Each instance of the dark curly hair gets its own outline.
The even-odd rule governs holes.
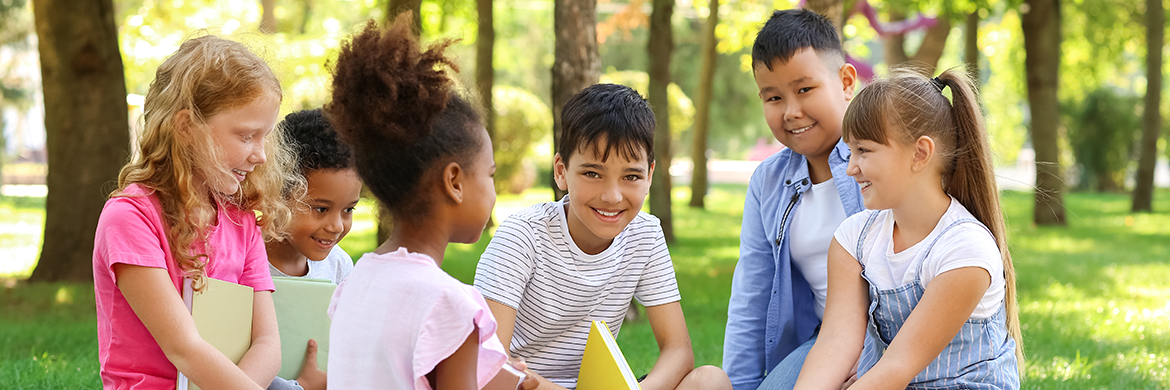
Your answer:
[[[456,41],[450,40],[437,42],[424,50],[411,31],[411,15],[403,12],[387,31],[381,31],[373,21],[368,22],[365,28],[343,44],[334,68],[332,101],[324,107],[324,113],[337,131],[353,148],[357,172],[374,196],[397,218],[421,219],[426,217],[429,210],[429,191],[424,191],[438,175],[427,173],[454,161],[467,169],[483,142],[489,142],[482,133],[482,116],[476,106],[456,92],[445,68],[458,72],[458,68],[453,60],[444,55],[444,50]]]
[[[324,116],[321,109],[299,111],[289,114],[284,118],[281,124],[288,144],[295,150],[297,157],[297,168],[302,175],[316,169],[345,169],[354,167],[353,152],[349,145],[341,141],[329,122]]]

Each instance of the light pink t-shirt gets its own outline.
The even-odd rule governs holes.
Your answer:
[[[485,386],[498,372],[506,360],[506,354],[496,335],[497,325],[485,301],[476,289],[460,282],[443,271],[430,257],[400,248],[394,252],[383,254],[368,253],[361,257],[350,274],[336,289],[328,311],[331,318],[328,387],[334,389],[431,389],[426,376],[440,362],[453,354],[476,328],[479,348],[476,373],[478,388]]]
[[[93,259],[93,268],[101,374],[104,389],[174,389],[177,370],[133,311],[117,286],[112,266],[117,263],[167,269],[175,288],[159,294],[180,294],[183,275],[171,255],[156,195],[135,183],[124,189],[125,196],[114,197],[106,202],[97,226]],[[218,213],[218,225],[209,228],[210,263],[205,268],[205,276],[252,287],[256,291],[274,291],[262,238],[253,212],[241,210],[231,204],[221,204]]]

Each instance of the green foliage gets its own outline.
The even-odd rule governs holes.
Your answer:
[[[517,194],[532,186],[536,179],[536,166],[551,166],[551,141],[552,115],[548,106],[536,96],[522,89],[514,87],[498,85],[493,88],[493,100],[496,110],[495,132],[493,142],[496,146],[495,159],[497,166],[495,179],[497,193],[506,191]],[[538,143],[546,146],[535,148]]]
[[[669,104],[670,123],[672,138],[678,140],[684,132],[690,128],[694,121],[695,108],[691,100],[676,83],[671,83],[667,88]],[[601,75],[600,83],[611,83],[625,85],[638,91],[643,97],[647,97],[649,78],[647,73],[639,71],[617,71],[611,67],[606,73]]]
[[[1141,98],[1130,94],[1125,94],[1113,88],[1100,88],[1089,94],[1082,102],[1067,102],[1063,105],[1070,144],[1080,172],[1079,188],[1100,191],[1121,191],[1127,168],[1134,153],[1134,147],[1141,135]]]

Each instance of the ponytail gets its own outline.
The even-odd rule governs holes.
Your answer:
[[[989,141],[980,107],[978,94],[969,77],[953,68],[945,71],[934,80],[952,91],[950,109],[954,123],[955,140],[949,172],[944,175],[944,191],[957,200],[992,232],[1002,256],[1005,282],[1004,301],[1008,330],[1016,342],[1017,363],[1022,367],[1024,359],[1021,327],[1018,316],[1019,310],[1016,294],[1016,274],[1006,238],[1006,226],[996,180]]]

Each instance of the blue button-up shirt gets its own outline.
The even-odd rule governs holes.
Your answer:
[[[789,231],[797,227],[791,226],[793,209],[800,206],[801,195],[811,187],[807,158],[786,149],[768,158],[756,169],[751,178],[745,202],[741,233],[740,257],[734,273],[724,345],[723,365],[731,380],[735,390],[755,390],[768,372],[796,348],[811,338],[820,322],[815,312],[815,298],[809,284],[791,263]],[[846,174],[850,150],[843,141],[839,141],[830,153],[829,166],[847,217],[863,210],[858,183]]]

